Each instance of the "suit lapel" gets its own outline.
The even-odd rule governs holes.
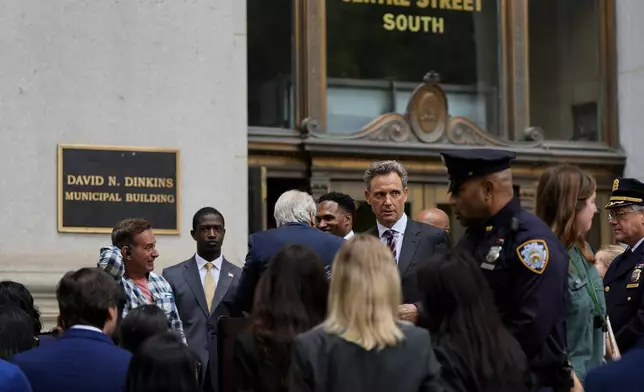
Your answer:
[[[644,249],[643,245],[640,245],[634,252],[628,251],[617,257],[610,266],[607,272],[604,280],[604,284],[608,285],[621,277],[628,272],[634,268],[636,264],[640,263],[642,260],[642,249]]]
[[[205,315],[208,315],[208,312],[206,300],[200,275],[198,269],[197,263],[194,256],[191,259],[185,262],[183,272],[184,277],[188,285],[192,291],[201,309]]]
[[[398,265],[399,271],[402,277],[410,266],[417,249],[419,242],[418,235],[420,230],[411,219],[409,219],[404,233],[401,249],[401,253],[398,260]]]
[[[366,231],[365,234],[371,235],[376,237],[379,238],[379,234],[377,226],[373,226],[373,227]]]
[[[232,272],[233,268],[231,263],[224,258],[222,261],[221,271],[220,272],[212,307],[212,312],[214,312],[224,297],[230,286],[235,277]]]

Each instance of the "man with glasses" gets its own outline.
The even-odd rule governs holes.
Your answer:
[[[644,184],[636,179],[628,178],[617,178],[613,183],[611,198],[606,206],[610,223],[617,241],[629,245],[622,255],[617,256],[606,272],[604,279],[604,288],[607,306],[607,310],[619,349],[623,353],[632,348],[644,335],[644,297],[640,283],[641,275],[644,268],[644,246],[641,245],[644,240]]]

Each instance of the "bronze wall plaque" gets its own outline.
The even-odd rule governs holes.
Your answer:
[[[77,233],[110,233],[117,222],[123,219],[136,217],[148,220],[157,234],[180,234],[180,172],[179,168],[180,154],[178,149],[112,146],[76,145],[58,145],[58,231]]]

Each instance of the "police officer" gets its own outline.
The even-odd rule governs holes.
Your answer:
[[[532,377],[533,389],[537,391],[568,391],[572,386],[571,368],[567,358],[565,331],[568,255],[564,246],[554,235],[549,227],[535,216],[522,209],[518,199],[514,194],[510,163],[516,155],[508,151],[488,149],[471,149],[441,154],[449,176],[450,202],[458,219],[468,230],[456,246],[468,250],[474,254],[493,292],[496,304],[505,325],[519,342],[527,357]]]
[[[613,181],[612,195],[606,207],[608,211],[608,217],[617,241],[628,245],[627,249],[612,262],[604,277],[604,288],[607,306],[607,311],[618,347],[622,354],[632,348],[644,335],[644,297],[640,283],[641,277],[644,267],[644,211],[644,184],[636,179],[626,178],[618,178]]]

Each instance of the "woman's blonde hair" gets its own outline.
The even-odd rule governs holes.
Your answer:
[[[598,259],[607,266],[610,265],[615,258],[624,252],[624,248],[618,245],[609,245],[601,248],[596,254],[596,259]],[[606,258],[602,257],[605,253]]]
[[[397,345],[403,338],[403,334],[397,324],[398,308],[401,302],[401,284],[397,266],[390,249],[372,235],[356,235],[343,244],[335,258],[333,264],[330,288],[328,316],[323,326],[327,332],[337,335],[368,350],[379,349]]]

